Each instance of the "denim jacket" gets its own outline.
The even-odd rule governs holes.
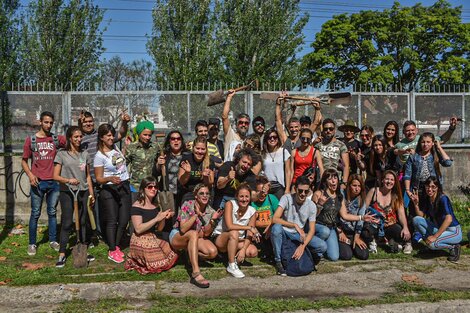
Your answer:
[[[341,228],[345,231],[350,232],[354,232],[358,234],[362,232],[363,225],[365,223],[361,220],[362,221],[347,221],[341,218],[340,217],[341,224]],[[360,197],[356,197],[355,199],[348,203],[347,201],[347,211],[349,214],[358,215],[364,215],[366,212],[366,208],[365,203],[361,208],[359,201]]]
[[[416,153],[411,155],[410,155],[405,164],[404,179],[411,181],[410,188],[411,190],[418,189],[420,184],[419,178],[423,165],[424,160],[420,154]],[[441,184],[442,186],[442,177],[437,177],[436,170],[434,166],[434,157],[432,154],[426,159],[427,161],[431,176],[436,176]],[[443,160],[440,156],[439,159],[439,163],[444,167],[450,167],[454,161],[451,159]]]

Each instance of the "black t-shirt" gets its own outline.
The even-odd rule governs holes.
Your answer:
[[[348,150],[350,170],[350,174],[354,174],[358,172],[358,168],[355,157],[351,154],[349,152],[352,151],[358,153],[359,149],[361,143],[358,140],[354,139],[352,141],[346,142],[344,137],[343,139],[342,137],[341,141],[344,142]]]
[[[237,187],[243,182],[248,183],[250,187],[254,190],[256,187],[256,176],[251,170],[243,175],[236,174],[234,179],[226,184],[225,188],[221,189],[217,189],[217,194],[221,196],[229,196],[234,197],[236,192]],[[218,177],[227,177],[232,167],[235,169],[237,165],[232,161],[226,162],[220,167]]]
[[[145,223],[155,218],[160,210],[157,208],[151,210],[145,209],[139,208],[141,207],[132,206],[131,211],[130,210],[131,215],[137,215],[142,216],[142,223]],[[155,233],[156,229],[154,224],[147,232],[151,232]]]
[[[203,161],[197,163],[192,152],[188,154],[184,154],[181,160],[180,164],[185,161],[188,161],[191,166],[190,176],[188,181],[184,186],[178,181],[178,191],[182,190],[182,193],[191,192],[193,191],[195,186],[203,181],[203,174],[202,176],[203,168]],[[215,168],[213,160],[210,160],[209,169],[214,170]]]

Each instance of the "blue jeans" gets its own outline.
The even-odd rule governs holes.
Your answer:
[[[435,250],[449,249],[458,244],[462,241],[462,234],[461,227],[462,226],[458,225],[453,227],[449,227],[439,236],[437,240],[430,245],[430,249]],[[418,231],[422,235],[424,239],[436,233],[439,228],[431,221],[420,216],[415,216],[413,219],[413,223],[416,231]]]
[[[330,227],[317,223],[315,227],[315,236],[324,242],[326,246],[326,251],[328,258],[332,261],[337,261],[339,258],[339,244],[337,235],[335,227]]]
[[[300,236],[298,232],[287,232],[284,230],[282,225],[278,224],[273,224],[271,230],[271,241],[273,246],[274,258],[276,262],[281,262],[281,255],[282,243],[286,237],[292,240],[300,241]],[[327,248],[326,244],[321,240],[318,237],[314,236],[308,244],[309,247],[313,249],[316,254],[321,257]]]
[[[56,212],[57,212],[56,208],[60,193],[59,183],[52,180],[43,180],[39,182],[38,186],[31,186],[31,214],[29,222],[29,244],[36,244],[37,238],[37,226],[38,220],[41,214],[41,209],[44,196],[46,199],[48,219],[49,241],[57,241],[56,234],[57,223]]]

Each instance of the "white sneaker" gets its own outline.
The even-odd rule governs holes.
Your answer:
[[[232,263],[231,265],[230,262],[226,269],[228,273],[229,273],[236,278],[244,278],[245,276],[245,275],[238,267],[236,263]]]
[[[369,249],[370,253],[372,253],[376,254],[377,252],[377,244],[375,240],[375,239],[369,243]]]
[[[406,254],[411,254],[413,250],[412,245],[410,242],[406,242],[403,249],[403,253]]]

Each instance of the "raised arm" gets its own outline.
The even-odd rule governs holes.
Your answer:
[[[228,92],[225,103],[224,104],[222,115],[222,119],[224,135],[225,136],[228,132],[231,126],[230,124],[229,115],[231,103],[232,99],[235,94],[235,92],[233,89],[229,89]]]

